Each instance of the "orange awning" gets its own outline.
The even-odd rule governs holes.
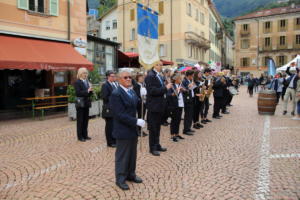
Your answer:
[[[0,69],[19,69],[21,70],[26,69],[35,70],[33,69],[44,70],[76,70],[81,67],[85,67],[90,70],[93,70],[93,64],[77,52],[70,44],[66,43],[34,39],[0,35]]]

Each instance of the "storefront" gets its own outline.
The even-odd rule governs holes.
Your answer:
[[[68,43],[44,40],[6,35],[0,35],[0,110],[9,110],[16,109],[19,104],[29,103],[23,99],[30,97],[44,96],[65,95],[66,93],[67,86],[75,80],[76,76],[76,70],[81,67],[85,67],[93,71],[93,64],[88,61],[81,55]]]

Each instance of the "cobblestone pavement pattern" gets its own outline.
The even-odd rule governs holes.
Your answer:
[[[159,157],[151,156],[148,152],[148,137],[142,138],[142,149],[139,145],[137,173],[145,181],[141,184],[135,184],[129,183],[130,191],[122,191],[114,185],[114,149],[105,147],[104,122],[100,117],[90,121],[89,134],[93,140],[83,143],[77,143],[75,122],[69,120],[65,117],[41,121],[29,119],[0,122],[0,199],[23,200],[47,199],[52,200],[90,200],[94,199],[103,200],[108,199],[113,200],[122,199],[133,200],[137,199],[146,200],[204,200],[217,199],[243,200],[274,199],[295,200],[300,199],[300,122],[292,120],[290,115],[282,116],[282,103],[278,108],[275,116],[268,117],[257,115],[257,93],[254,98],[249,98],[244,87],[239,95],[234,97],[233,105],[230,109],[231,114],[224,116],[222,120],[217,120],[201,129],[193,136],[189,136],[177,143],[171,141],[169,135],[169,127],[162,127],[161,144],[169,149]]]

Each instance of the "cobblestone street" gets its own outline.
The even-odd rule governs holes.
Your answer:
[[[143,184],[134,184],[129,182],[130,191],[122,191],[115,185],[114,168],[114,149],[106,147],[104,129],[104,122],[103,118],[90,119],[89,134],[93,139],[84,143],[76,142],[76,121],[69,121],[67,117],[63,117],[41,121],[29,119],[5,121],[0,121],[0,199],[19,200],[33,200],[38,199],[61,200],[124,199],[133,200],[137,199],[146,200],[208,200],[212,199],[221,200],[225,199],[236,200],[260,200],[269,199],[300,200],[300,121],[291,120],[290,109],[286,116],[282,116],[282,103],[277,107],[276,116],[259,116],[257,110],[257,93],[253,98],[249,98],[243,86],[239,95],[235,96],[232,103],[234,106],[229,108],[230,115],[224,115],[221,120],[216,120],[197,131],[194,136],[185,136],[185,140],[175,143],[170,140],[169,127],[162,127],[161,144],[169,149],[158,158],[148,153],[148,137],[144,137],[138,147],[137,173],[143,180]]]

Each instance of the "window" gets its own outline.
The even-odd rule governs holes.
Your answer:
[[[159,14],[163,14],[164,12],[164,3],[165,2],[161,1],[159,3]]]
[[[188,52],[188,57],[192,57],[193,46],[191,45],[189,45]]]
[[[27,11],[34,12],[43,13],[49,15],[58,16],[59,14],[59,0],[17,0],[17,7],[20,9],[29,10]]]
[[[190,16],[192,16],[192,10],[191,3],[188,3],[187,6],[187,14]]]
[[[105,22],[106,26],[106,30],[110,30],[110,21],[107,21]]]
[[[110,38],[106,38],[106,40],[110,41]]]
[[[159,31],[158,29],[159,32],[160,37],[162,35],[164,35],[164,25],[165,24],[161,23],[159,25]]]
[[[117,42],[115,41],[117,41],[117,37],[113,37],[113,41]]]
[[[249,48],[249,39],[244,39],[242,40],[241,41],[241,47],[242,49],[246,49]]]
[[[135,28],[133,28],[132,27],[131,32],[130,40],[135,40]]]
[[[269,37],[265,38],[264,46],[267,47],[269,47],[271,44],[271,39],[272,38]]]
[[[285,63],[286,58],[285,60],[286,56],[278,56],[278,65],[281,66],[285,64],[286,62]]]
[[[44,13],[45,11],[44,4],[44,0],[29,0],[29,10],[36,12]]]
[[[267,22],[265,22],[265,29],[270,29],[271,27],[271,22],[269,21]]]
[[[300,35],[296,35],[296,44],[298,44],[299,46],[300,42]]]
[[[196,10],[196,19],[195,17],[196,21],[199,21],[199,12],[197,8]]]
[[[165,45],[164,44],[160,44],[159,47],[159,56],[162,57],[166,56],[166,52]]]
[[[246,57],[245,57],[241,59],[241,64],[244,68],[245,67],[249,66],[250,62],[250,58]]]
[[[268,64],[269,57],[264,57],[264,66],[267,66]]]
[[[131,9],[130,12],[130,21],[134,21],[135,19],[135,9]]]
[[[281,45],[285,45],[286,43],[286,36],[280,36],[280,39],[279,44]]]
[[[117,29],[117,20],[113,20],[113,29]]]
[[[204,13],[201,13],[201,22],[204,26],[205,22],[205,18]]]
[[[249,31],[248,30],[249,25],[247,24],[243,24],[242,27],[243,25],[243,30],[245,31]]]
[[[286,20],[280,20],[280,26],[281,28],[285,28],[286,24]]]
[[[299,27],[300,23],[300,18],[296,18],[296,25],[298,25]]]

